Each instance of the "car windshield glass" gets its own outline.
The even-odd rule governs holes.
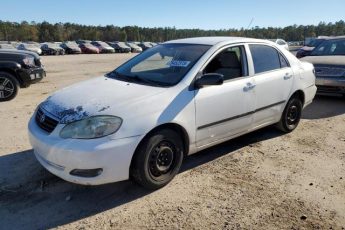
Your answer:
[[[25,44],[23,45],[27,48],[38,48],[33,44]]]
[[[161,44],[163,45],[158,45],[136,56],[132,59],[119,67],[115,70],[107,75],[107,76],[116,78],[131,82],[135,82],[160,86],[171,86],[177,84],[187,73],[198,60],[210,47],[209,45],[187,44]]]
[[[49,46],[47,47],[53,48],[57,48],[55,49],[59,48],[59,45],[57,44],[51,43],[47,45]]]
[[[339,55],[345,55],[345,39],[340,39],[342,40],[326,40],[324,41],[312,51],[311,55],[316,56],[320,56]]]
[[[71,48],[78,48],[78,45],[75,43],[66,43],[66,47],[67,46]]]
[[[94,48],[94,46],[89,43],[85,43],[84,46],[88,48]]]
[[[315,40],[311,40],[310,43],[306,44],[306,46],[311,47],[316,47],[317,46],[325,40],[323,39],[313,39]]]
[[[109,47],[109,45],[107,43],[103,42],[97,42],[98,44],[104,47]]]
[[[128,48],[128,47],[125,43],[121,42],[119,42],[117,43],[119,47],[124,48]]]

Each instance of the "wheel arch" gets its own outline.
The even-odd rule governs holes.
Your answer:
[[[299,90],[301,89],[297,90],[291,95],[290,99],[295,97],[300,99],[302,103],[303,106],[305,103],[305,95],[303,91],[304,90]]]
[[[130,167],[130,172],[132,169],[132,164],[135,157],[138,152],[138,150],[144,141],[154,133],[160,130],[165,129],[170,129],[175,131],[180,135],[183,142],[184,150],[184,154],[185,156],[188,155],[189,149],[190,140],[189,139],[189,135],[185,128],[182,126],[176,123],[165,123],[160,125],[159,125],[154,128],[147,133],[141,140],[137,146],[131,160]]]

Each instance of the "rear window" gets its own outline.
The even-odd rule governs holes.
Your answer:
[[[288,64],[288,63],[283,55],[278,52],[277,50],[272,47],[264,45],[250,44],[252,45],[249,45],[252,56],[255,72],[256,74],[274,70],[286,67],[290,66]]]

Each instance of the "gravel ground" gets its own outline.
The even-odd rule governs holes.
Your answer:
[[[101,75],[122,63],[134,55],[128,54],[112,54],[108,55],[81,55],[42,57],[48,75],[42,82],[21,90],[17,98],[11,102],[1,103],[0,108],[1,129],[0,134],[0,229],[44,229],[48,228],[69,229],[331,229],[345,229],[345,102],[342,98],[319,96],[304,112],[300,126],[290,134],[284,135],[271,127],[266,128],[219,145],[186,158],[181,171],[169,185],[157,191],[148,191],[129,181],[93,187],[75,185],[64,181],[47,172],[35,159],[27,137],[27,122],[37,105],[54,91],[70,84]]]

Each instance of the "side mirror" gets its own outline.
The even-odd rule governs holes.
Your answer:
[[[224,80],[224,76],[222,74],[214,73],[208,73],[203,75],[195,81],[195,84],[196,88],[202,88],[203,86],[218,85],[222,85]]]

